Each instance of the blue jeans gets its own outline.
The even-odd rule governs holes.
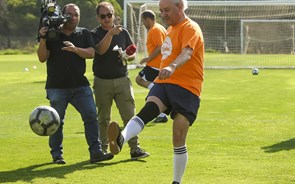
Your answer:
[[[49,137],[49,145],[51,149],[50,152],[53,158],[63,156],[63,143],[62,145],[63,137],[63,129],[65,114],[67,107],[69,103],[75,107],[75,108],[80,114],[84,123],[84,127],[85,135],[89,149],[90,155],[100,153],[101,151],[101,144],[99,140],[99,129],[97,117],[97,113],[92,91],[89,86],[85,86],[81,87],[68,89],[46,89],[47,94],[47,98],[50,102],[50,106],[54,108],[58,113],[60,117],[61,125],[55,133]]]

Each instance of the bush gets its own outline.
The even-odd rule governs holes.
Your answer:
[[[7,49],[3,50],[0,50],[0,55],[10,55],[25,54],[30,54],[33,52],[30,52],[27,50],[11,49]]]

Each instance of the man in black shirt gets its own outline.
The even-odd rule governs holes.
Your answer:
[[[65,114],[65,112],[69,103],[73,105],[80,114],[84,122],[84,128],[86,140],[89,147],[90,157],[90,162],[92,163],[105,160],[109,160],[113,158],[113,154],[105,154],[102,150],[99,138],[99,128],[97,118],[97,113],[92,91],[88,80],[85,76],[86,66],[86,58],[94,58],[94,45],[91,34],[86,28],[77,27],[80,19],[80,11],[77,5],[73,4],[67,4],[63,9],[63,14],[67,14],[70,16],[70,20],[62,25],[59,31],[59,38],[56,40],[46,40],[45,36],[48,29],[47,27],[43,27],[39,30],[40,40],[37,53],[40,62],[46,62],[47,66],[47,79],[45,89],[46,87],[47,98],[50,102],[50,106],[56,109],[60,117],[61,123],[60,127],[54,134],[49,137],[49,145],[51,149],[51,154],[53,159],[53,163],[60,164],[64,164],[66,163],[63,157],[63,129]]]
[[[102,148],[106,153],[108,149],[107,130],[108,124],[110,123],[111,117],[111,110],[113,101],[114,99],[124,125],[135,115],[135,104],[132,84],[128,76],[127,64],[127,60],[131,60],[135,58],[135,53],[128,58],[122,58],[122,55],[118,51],[112,50],[116,45],[124,50],[129,46],[133,44],[131,37],[127,30],[120,25],[114,25],[115,13],[112,4],[106,2],[102,2],[97,5],[96,12],[100,26],[96,28],[92,31],[94,41],[96,45],[95,48],[96,54],[93,62],[94,82],[93,86],[98,114],[98,118],[100,129],[100,139],[102,142]],[[149,154],[140,148],[137,136],[129,140],[130,152],[131,159],[137,159],[149,156]]]

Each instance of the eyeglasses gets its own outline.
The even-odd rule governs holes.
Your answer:
[[[105,19],[106,17],[110,18],[114,15],[110,13],[106,13],[108,14],[101,14],[98,16],[102,19]]]

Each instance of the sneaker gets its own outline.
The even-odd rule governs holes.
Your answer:
[[[132,160],[136,160],[142,158],[144,158],[150,156],[150,154],[142,149],[138,147],[135,152],[131,153],[130,152],[131,158]]]
[[[66,162],[63,157],[57,157],[53,159],[53,163],[56,164],[66,164]]]
[[[107,133],[109,141],[110,151],[111,153],[115,155],[117,154],[121,151],[124,141],[124,137],[122,136],[120,128],[117,122],[111,122],[108,127],[108,131]]]
[[[92,154],[90,157],[90,163],[94,163],[103,161],[110,160],[114,157],[114,155],[109,153],[104,153],[103,152],[96,154]]]
[[[165,123],[169,120],[168,119],[165,115],[164,117],[159,117],[159,116],[152,122],[157,123]]]
[[[179,184],[179,182],[173,181],[172,184]]]

